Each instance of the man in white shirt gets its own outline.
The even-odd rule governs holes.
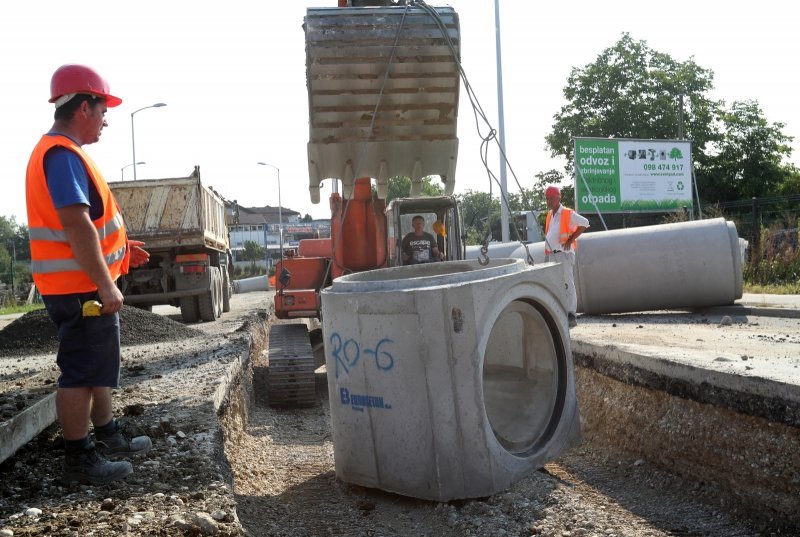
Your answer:
[[[561,205],[561,193],[557,187],[549,186],[545,193],[547,206],[551,210],[547,213],[545,228],[545,251],[547,261],[557,262],[561,263],[563,269],[565,289],[567,294],[568,317],[570,329],[577,325],[576,311],[577,307],[577,296],[574,284],[575,249],[577,248],[577,239],[589,225],[589,221],[574,211]]]

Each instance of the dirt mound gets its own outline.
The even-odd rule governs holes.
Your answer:
[[[23,356],[37,354],[55,353],[58,348],[57,332],[45,309],[32,311],[17,319],[0,331],[0,356]],[[120,338],[122,347],[142,344],[186,339],[203,335],[200,331],[186,326],[171,319],[129,306],[124,306],[120,313]]]

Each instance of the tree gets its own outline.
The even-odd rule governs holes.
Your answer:
[[[466,193],[457,195],[462,205],[462,215],[467,237],[466,241],[468,245],[482,244],[490,233],[491,225],[494,215],[499,215],[500,211],[500,205],[499,201],[496,197],[492,197],[486,192],[476,192],[469,189]]]
[[[393,199],[398,198],[407,198],[411,196],[411,178],[404,176],[397,176],[389,179],[387,196],[386,200],[387,204]],[[443,195],[443,188],[437,184],[433,183],[433,176],[427,176],[422,178],[422,196],[430,197]]]
[[[311,222],[313,221],[313,217],[309,214],[306,214],[302,219],[301,221],[304,222]]]
[[[573,68],[563,92],[567,102],[554,117],[553,132],[546,137],[546,142],[553,156],[563,156],[566,160],[566,170],[569,175],[574,170],[572,137],[597,137],[663,139],[675,139],[678,133],[678,95],[685,94],[685,137],[693,141],[694,162],[703,162],[703,153],[708,143],[718,140],[720,135],[713,128],[720,104],[705,95],[713,88],[713,72],[698,66],[693,59],[679,63],[668,55],[650,49],[645,42],[635,40],[625,32],[616,44],[602,52],[594,62],[582,68]]]
[[[253,271],[255,271],[256,261],[265,257],[265,248],[260,245],[254,241],[246,240],[243,245],[244,249],[243,254],[244,259],[252,261],[252,265]]]
[[[709,202],[725,201],[779,194],[782,190],[781,186],[797,172],[783,160],[791,156],[792,150],[790,144],[793,138],[783,133],[784,123],[768,123],[758,103],[754,100],[734,101],[730,108],[721,112],[720,119],[724,133],[721,140],[714,145],[715,152],[707,158],[697,172],[698,189],[702,197]]]
[[[500,197],[490,197],[488,193],[471,191],[472,190],[458,196],[462,206],[462,212],[467,238],[467,244],[473,245],[480,244],[487,240],[500,240],[502,233],[501,227],[502,223]],[[508,194],[509,211],[511,215],[521,211],[540,210],[544,205],[544,199],[543,190],[527,189],[523,188],[521,192]],[[510,224],[509,235],[512,241],[518,239],[517,230],[512,218]]]
[[[0,281],[10,285],[13,281],[15,289],[19,289],[20,284],[30,283],[31,277],[29,264],[30,258],[30,252],[27,226],[17,224],[14,217],[9,218],[4,216],[0,216]]]

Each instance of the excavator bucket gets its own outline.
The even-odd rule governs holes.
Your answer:
[[[451,194],[454,186],[458,144],[456,124],[458,106],[460,41],[458,16],[451,7],[394,6],[390,7],[309,8],[304,23],[306,42],[310,140],[308,144],[310,194],[312,203],[319,203],[320,182],[328,177],[340,180],[345,198],[351,198],[354,180],[359,177],[376,178],[378,197],[385,199],[389,177],[407,176],[412,178],[412,196],[421,194],[421,178],[431,175],[441,176],[446,194]]]

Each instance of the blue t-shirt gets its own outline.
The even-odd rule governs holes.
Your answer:
[[[51,198],[56,209],[78,204],[88,206],[91,220],[99,219],[103,214],[103,208],[102,201],[93,183],[89,178],[87,171],[83,162],[77,154],[66,148],[58,146],[49,150],[44,157],[44,167],[47,183]]]

